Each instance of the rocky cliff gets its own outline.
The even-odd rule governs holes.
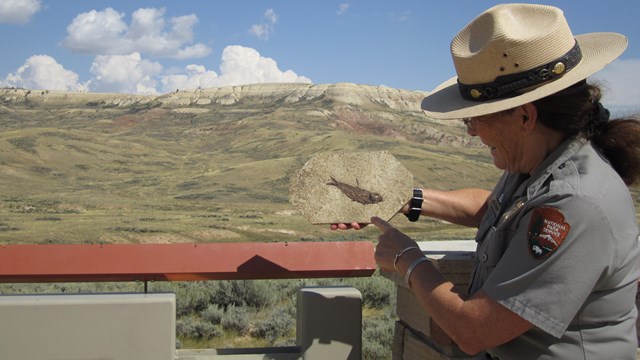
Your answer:
[[[21,103],[44,104],[52,106],[85,105],[97,104],[109,106],[124,107],[136,105],[142,105],[155,102],[167,107],[184,107],[214,105],[230,105],[249,102],[258,104],[273,103],[293,104],[301,102],[318,100],[331,101],[361,107],[383,107],[393,110],[415,112],[420,112],[419,105],[425,94],[424,92],[400,90],[382,86],[357,85],[349,83],[323,84],[280,83],[276,84],[260,84],[204,89],[179,90],[173,93],[156,96],[151,96],[116,94],[69,92],[5,88],[0,90],[0,103]]]

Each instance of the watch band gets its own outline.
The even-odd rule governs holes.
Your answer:
[[[415,188],[413,191],[413,196],[409,204],[409,211],[406,215],[409,220],[410,221],[414,222],[418,220],[421,213],[423,201],[423,193],[421,189]]]

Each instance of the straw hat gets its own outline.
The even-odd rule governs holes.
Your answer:
[[[618,57],[627,47],[627,38],[618,33],[592,33],[573,36],[562,11],[552,6],[528,4],[504,4],[493,7],[481,14],[457,34],[451,43],[451,52],[457,76],[441,84],[422,101],[422,110],[430,117],[438,119],[457,119],[489,114],[512,108],[540,99],[569,87],[595,73]]]

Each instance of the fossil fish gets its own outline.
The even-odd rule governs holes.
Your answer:
[[[356,186],[349,185],[338,181],[331,175],[331,180],[325,184],[337,187],[342,193],[350,199],[363,205],[372,204],[378,203],[384,201],[380,194],[371,192],[367,190],[362,189]]]

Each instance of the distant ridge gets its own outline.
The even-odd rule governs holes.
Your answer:
[[[392,110],[420,112],[419,104],[427,92],[402,90],[381,86],[360,85],[351,83],[321,84],[287,83],[275,83],[271,84],[258,84],[202,89],[180,89],[172,93],[160,95],[134,95],[130,94],[69,92],[49,90],[35,90],[8,88],[0,89],[0,98],[3,103],[15,103],[28,102],[34,104],[45,103],[50,106],[61,105],[73,105],[97,103],[101,105],[124,107],[157,102],[166,107],[174,107],[216,105],[231,105],[241,102],[248,101],[260,103],[277,101],[286,104],[315,100],[333,101],[353,105],[368,107],[385,107]]]

